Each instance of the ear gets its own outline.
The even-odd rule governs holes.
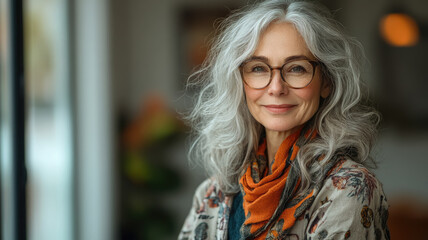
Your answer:
[[[327,79],[323,78],[322,82],[321,91],[321,97],[325,99],[326,98],[330,95],[331,91],[332,85],[329,79]]]

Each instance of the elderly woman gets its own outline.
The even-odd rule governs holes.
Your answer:
[[[300,1],[270,0],[234,13],[222,23],[222,32],[214,43],[204,67],[195,74],[202,88],[190,118],[196,133],[196,137],[190,151],[192,158],[202,163],[210,177],[199,186],[194,197],[193,205],[178,239],[390,239],[386,223],[388,215],[386,199],[380,183],[366,167],[375,165],[370,155],[379,119],[378,113],[364,103],[364,92],[360,75],[362,49],[359,43],[345,35],[340,25],[333,20],[328,10],[313,2]]]

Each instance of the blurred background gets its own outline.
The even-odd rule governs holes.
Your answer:
[[[105,240],[175,239],[190,208],[193,193],[198,184],[206,177],[201,169],[189,165],[186,155],[189,129],[178,116],[191,107],[192,91],[185,89],[185,82],[192,70],[204,61],[210,38],[215,37],[214,27],[217,21],[236,9],[254,1],[240,0],[74,0],[0,0],[0,114],[1,239],[60,240],[82,239]],[[363,76],[367,81],[374,104],[383,114],[380,136],[373,154],[379,163],[375,173],[382,183],[390,204],[389,225],[393,239],[424,239],[423,230],[428,224],[428,96],[427,56],[428,52],[428,1],[416,0],[358,0],[319,0],[331,9],[347,31],[364,45],[369,63]],[[22,62],[24,78],[20,79],[14,67]],[[16,100],[20,88],[25,105]],[[25,113],[24,121],[18,121],[16,112]],[[21,8],[22,24],[14,18]],[[21,29],[23,33],[20,43],[17,33]],[[24,52],[21,56],[18,50],[21,42]],[[24,188],[25,195],[15,194]]]

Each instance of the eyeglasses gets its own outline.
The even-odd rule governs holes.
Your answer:
[[[320,64],[320,62],[303,59],[301,60],[294,60],[286,63],[280,67],[272,67],[268,64],[260,60],[250,60],[243,63],[240,68],[242,77],[246,85],[254,89],[262,89],[266,87],[271,83],[272,79],[272,73],[274,69],[280,70],[280,74],[283,81],[291,88],[297,89],[306,87],[310,84],[312,80],[315,73],[316,66]]]

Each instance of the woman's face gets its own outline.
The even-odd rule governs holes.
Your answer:
[[[322,82],[319,66],[315,68],[315,73],[311,83],[304,88],[298,89],[289,88],[282,80],[279,70],[273,70],[271,83],[265,88],[261,89],[253,89],[244,84],[247,105],[250,112],[255,119],[265,127],[266,131],[273,131],[284,132],[288,135],[311,118],[319,108],[320,97],[326,98],[330,92],[330,87]],[[268,64],[273,67],[281,67],[289,57],[303,56],[311,60],[316,60],[307,47],[304,40],[292,24],[288,23],[272,23],[261,36],[259,43],[252,57],[266,59]]]

